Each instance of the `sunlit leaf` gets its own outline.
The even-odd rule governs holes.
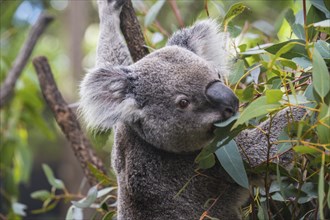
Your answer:
[[[291,59],[295,57],[304,57],[308,58],[307,52],[305,48],[305,41],[301,40],[290,40],[288,41],[276,44],[273,45],[265,49],[268,52],[275,55],[276,54],[277,54],[281,57],[288,59]],[[290,45],[286,47],[285,48],[286,45]],[[282,51],[279,53],[280,49]],[[285,47],[284,49],[282,48]]]
[[[230,74],[228,79],[230,84],[232,85],[233,84],[237,83],[240,78],[244,75],[244,61],[240,59],[240,60],[237,61],[233,66],[233,70],[231,74]]]
[[[47,164],[42,164],[42,167],[49,183],[54,187],[58,189],[63,189],[65,188],[64,183],[60,180],[55,178],[53,172]]]
[[[312,154],[312,155],[316,153],[318,153],[321,151],[317,151],[315,148],[307,146],[298,145],[298,146],[293,147],[293,150],[298,153],[305,154]]]
[[[97,195],[97,199],[98,198],[102,197],[108,194],[112,191],[117,189],[117,187],[107,187],[105,188],[104,188],[98,191]]]
[[[79,201],[73,201],[71,202],[75,207],[80,208],[85,208],[90,207],[90,205],[94,203],[97,198],[98,191],[97,190],[97,186],[92,186],[94,187],[90,188],[87,194],[86,198],[83,199]]]
[[[227,12],[223,20],[223,22],[225,30],[226,30],[229,22],[238,15],[242,13],[247,7],[242,3],[235,3],[237,4],[233,4]]]
[[[313,54],[313,69],[312,73],[313,79],[313,85],[314,89],[322,99],[323,100],[324,98],[328,93],[330,89],[330,78],[328,69],[325,62],[322,57],[318,51],[319,50],[314,49]]]
[[[265,92],[267,104],[270,104],[277,103],[282,99],[283,93],[280,89],[268,89],[270,90],[266,90],[266,92]]]
[[[236,122],[233,126],[232,129],[237,127],[239,125],[247,122],[251,119],[256,117],[264,115],[280,107],[282,105],[279,103],[275,103],[269,104],[267,103],[267,99],[264,95],[263,97],[261,97],[252,102],[247,108],[245,108]]]
[[[217,127],[227,127],[231,122],[232,124],[232,122],[237,120],[239,116],[239,113],[237,113],[225,121],[216,123],[213,124]]]
[[[315,43],[315,47],[323,58],[326,59],[330,59],[330,44],[325,41],[321,40],[319,40]],[[329,21],[330,23],[330,20]]]
[[[324,185],[325,181],[324,176],[325,156],[325,153],[323,153],[322,156],[322,160],[320,166],[321,166],[320,169],[318,183],[318,207],[319,209],[320,219],[325,219],[324,216],[323,208],[324,206],[325,190]]]
[[[51,193],[49,191],[45,190],[40,190],[36,191],[32,193],[31,194],[30,196],[35,199],[40,199],[38,200],[44,201],[50,197],[51,195]]]
[[[236,183],[245,188],[248,189],[249,185],[247,176],[243,163],[243,161],[236,144],[234,140],[231,140],[229,143],[218,149],[215,153],[218,159],[222,166],[230,176],[234,179]]]
[[[316,27],[330,27],[330,19],[326,19],[328,20],[324,20],[319,22],[313,23],[313,26]]]
[[[308,68],[310,68],[312,65],[311,61],[305,57],[296,57],[291,60],[294,61],[296,64],[305,69]]]
[[[330,124],[330,107],[323,103],[321,106],[319,115],[318,116],[319,121],[323,122],[321,123],[319,123],[316,128],[318,134],[319,140],[320,138],[320,143],[325,144],[330,144],[330,128],[329,130]]]
[[[255,69],[251,70],[250,74],[255,84],[258,84],[259,80],[259,76],[261,71],[260,67],[256,67],[258,68],[253,68]]]
[[[145,17],[144,24],[145,27],[147,27],[153,23],[161,9],[166,1],[164,0],[159,0],[153,5],[152,6],[147,13]]]

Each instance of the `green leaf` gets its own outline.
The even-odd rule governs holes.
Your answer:
[[[102,197],[108,194],[112,191],[118,188],[116,187],[108,187],[104,188],[98,191],[97,195],[97,199],[98,198]]]
[[[328,127],[326,126],[329,126],[330,128],[330,107],[323,103],[321,105],[320,112],[318,116],[319,121],[320,121],[324,124],[319,123],[316,128],[321,145],[322,144],[330,144],[330,131]]]
[[[239,115],[239,113],[237,113],[225,121],[216,123],[213,124],[217,127],[226,127],[234,121],[236,121],[238,119]]]
[[[163,6],[165,2],[165,0],[159,0],[153,5],[152,6],[147,13],[145,17],[144,26],[147,27],[153,23],[157,16]]]
[[[238,15],[242,13],[247,7],[242,3],[235,3],[237,4],[233,4],[227,12],[223,20],[223,22],[225,30],[226,30],[229,22]]]
[[[78,201],[73,201],[71,202],[75,207],[80,208],[85,208],[90,207],[90,206],[97,198],[98,191],[97,190],[97,186],[92,186],[94,187],[90,188],[87,194],[86,198],[82,199]]]
[[[309,59],[308,59],[305,57],[296,57],[291,60],[301,67],[305,69],[309,68],[313,65],[312,64]]]
[[[327,18],[330,18],[330,13],[325,4],[324,3],[325,0],[310,0],[311,4],[318,9],[324,13]]]
[[[280,89],[268,89],[270,90],[266,90],[266,92],[265,92],[267,104],[270,104],[277,103],[282,99],[283,93]]]
[[[50,184],[51,185],[57,189],[63,189],[65,188],[64,183],[60,180],[55,178],[53,172],[47,164],[42,164],[42,167],[46,176],[48,181]]]
[[[244,61],[240,59],[240,60],[237,61],[233,66],[233,71],[229,76],[229,84],[232,84],[230,85],[237,83],[240,78],[244,75]]]
[[[314,49],[313,56],[313,69],[312,73],[313,81],[313,87],[314,89],[321,98],[323,101],[324,99],[324,98],[328,93],[330,89],[330,78],[329,74],[328,69],[325,62],[322,57],[318,51],[319,50]]]
[[[281,106],[280,103],[276,103],[270,104],[267,103],[267,97],[265,96],[259,98],[254,101],[248,106],[244,110],[234,125],[233,125],[232,129],[236,128],[239,125],[248,122],[250,119],[258,117],[266,114]]]
[[[292,29],[295,35],[300,39],[305,40],[305,34],[304,27],[300,24],[293,24],[292,27]]]
[[[308,58],[307,52],[305,48],[305,42],[304,40],[300,40],[294,39],[296,40],[291,40],[273,45],[265,49],[265,51],[275,55],[278,54],[279,56],[280,57],[288,59],[291,59],[295,57],[304,57]],[[287,44],[291,45],[283,49]],[[280,51],[281,49],[281,53]]]
[[[324,184],[325,180],[324,179],[324,175],[325,157],[325,153],[323,153],[322,156],[321,166],[319,174],[318,185],[318,207],[319,211],[320,219],[325,219],[323,210],[324,204],[325,193]]]
[[[289,8],[285,14],[285,17],[290,26],[292,26],[295,22],[296,19],[295,18],[293,10],[290,8]]]
[[[259,76],[261,71],[260,67],[256,67],[258,68],[254,68],[250,73],[251,76],[255,84],[258,84],[259,80]]]
[[[214,166],[215,164],[215,158],[214,154],[210,154],[206,157],[205,157],[199,161],[198,166],[199,168],[204,169],[208,169]]]
[[[102,220],[112,220],[116,213],[115,211],[111,211],[107,213],[103,216]]]
[[[297,146],[293,147],[293,150],[298,153],[305,154],[311,154],[311,155],[319,153],[319,151],[318,151],[313,148],[312,147],[299,145],[300,146]]]
[[[330,44],[325,41],[321,40],[318,40],[315,44],[315,48],[319,51],[320,55],[325,59],[330,59]],[[330,23],[330,20],[329,21]]]
[[[237,183],[241,186],[247,189],[249,188],[249,185],[247,176],[240,153],[234,140],[231,140],[230,142],[219,149],[218,149],[215,153],[218,159],[222,166],[226,171],[235,181]]]
[[[34,199],[38,199],[42,201],[44,201],[49,198],[50,198],[51,194],[49,191],[45,190],[39,190],[37,191],[36,191],[30,194],[30,196]]]
[[[74,206],[70,206],[66,214],[65,220],[73,220],[73,212]]]
[[[313,23],[321,21],[327,18],[321,13],[320,12],[317,8],[312,5],[311,5],[309,10],[307,14],[307,25],[313,24]],[[312,26],[308,28],[308,33],[309,39],[313,39],[317,32],[314,27],[313,28]]]
[[[314,23],[313,24],[314,27],[330,27],[330,19],[326,19],[328,20],[325,20]]]
[[[116,185],[116,183],[117,183],[115,179],[114,180],[110,178],[108,177],[110,176],[108,176],[103,173],[93,165],[89,163],[87,164],[88,168],[95,177],[103,186]]]

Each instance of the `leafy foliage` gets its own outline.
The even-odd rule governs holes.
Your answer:
[[[219,20],[224,31],[230,32],[236,53],[232,73],[227,81],[241,101],[240,114],[221,124],[216,124],[216,138],[208,147],[204,148],[195,161],[200,169],[211,168],[218,159],[224,168],[235,181],[242,186],[248,188],[247,176],[251,174],[263,176],[265,184],[261,187],[252,187],[250,204],[242,208],[243,219],[329,219],[330,197],[329,170],[330,158],[330,91],[329,83],[330,51],[329,47],[330,24],[329,2],[324,0],[281,1],[279,7],[277,1],[248,1],[231,5],[224,1],[205,0],[207,1],[177,1],[179,12],[172,11],[166,1],[150,1],[142,2],[134,1],[140,19],[144,25],[143,29],[149,49],[163,47],[170,32],[177,30],[175,13],[181,13],[186,20],[187,25],[197,18],[204,18],[208,15]],[[10,105],[0,112],[1,126],[0,134],[1,144],[0,152],[1,158],[1,195],[6,199],[5,210],[9,219],[16,219],[26,214],[26,205],[19,203],[18,185],[29,180],[33,157],[29,137],[35,132],[41,133],[50,140],[54,139],[52,125],[45,123],[44,117],[46,113],[31,66],[28,66],[16,89],[15,96]],[[78,193],[70,193],[62,180],[58,179],[47,165],[42,166],[51,188],[50,190],[41,189],[32,193],[30,197],[42,201],[42,207],[31,212],[38,214],[51,211],[62,201],[73,201],[67,213],[66,219],[85,218],[84,209],[91,208],[95,210],[95,219],[112,219],[115,215],[116,188],[113,175],[105,176],[94,167],[88,167],[99,181],[100,185],[92,187],[84,196],[79,188]],[[297,107],[306,109],[307,113],[303,121],[292,123],[283,131],[278,141],[270,144],[278,148],[277,156],[293,150],[293,159],[289,170],[270,160],[252,169],[249,164],[243,163],[234,140],[235,136],[244,129],[257,127],[258,123],[269,118],[279,110],[287,107]],[[25,32],[27,28],[14,26],[11,22],[20,2],[13,0],[11,4],[5,1],[1,16],[1,51],[5,56],[1,55],[1,81],[3,80],[24,39],[24,34],[17,34],[18,30]],[[54,73],[63,71],[63,59],[48,48],[49,42],[54,42],[53,33],[47,35],[38,48],[39,53],[48,54],[56,65]],[[100,148],[108,141],[109,133],[92,135],[96,147]],[[266,14],[272,7],[276,8],[278,16],[276,22],[270,22]],[[258,13],[257,8],[269,8]],[[306,12],[301,6],[307,3]],[[55,53],[64,54],[62,50]],[[106,188],[97,189],[101,185]]]

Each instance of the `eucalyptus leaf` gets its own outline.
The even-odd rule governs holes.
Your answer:
[[[325,0],[310,0],[311,4],[324,13],[327,18],[330,18],[330,13],[325,4],[324,5],[324,1],[327,1]]]
[[[266,92],[265,92],[267,104],[270,104],[277,103],[282,99],[283,93],[280,89],[268,89],[270,90],[266,90]]]
[[[319,51],[320,55],[325,59],[330,59],[330,44],[325,41],[321,40],[318,40],[315,44],[315,48]],[[329,21],[330,23],[330,20]]]
[[[232,124],[232,122],[237,120],[239,116],[239,113],[237,113],[225,121],[216,123],[213,124],[217,127],[227,127],[231,122]]]
[[[39,190],[37,191],[36,191],[30,194],[31,198],[36,199],[40,199],[38,200],[44,201],[50,197],[51,195],[51,193],[49,191],[45,190]]]
[[[233,19],[238,15],[242,13],[247,7],[242,3],[235,3],[237,4],[233,4],[227,12],[223,20],[223,23],[226,30],[227,27],[229,22]]]
[[[159,0],[153,5],[152,6],[147,13],[145,17],[144,26],[147,27],[153,23],[160,11],[166,1],[164,0]]]
[[[319,115],[318,116],[319,121],[323,122],[321,123],[319,123],[316,128],[320,142],[320,143],[325,144],[330,144],[330,128],[329,130],[330,124],[330,107],[323,103],[321,106]]]
[[[313,81],[313,85],[314,89],[321,98],[323,101],[324,99],[324,98],[328,93],[330,89],[330,78],[328,69],[325,62],[322,57],[318,51],[319,50],[314,49],[313,54],[313,69],[312,73]]]
[[[259,74],[260,76],[261,71],[260,67],[256,67],[258,68],[254,68],[250,73],[251,76],[255,84],[258,84]]]
[[[237,146],[234,140],[230,140],[229,143],[218,149],[215,153],[218,159],[222,166],[230,176],[234,179],[236,183],[243,187],[247,189],[249,188],[249,185],[247,176],[243,163],[243,161]]]
[[[245,108],[236,122],[233,126],[232,129],[236,128],[239,125],[247,122],[251,119],[260,116],[264,115],[280,107],[282,105],[279,103],[275,103],[269,104],[268,105],[266,96],[262,96],[264,97],[261,97],[252,102],[249,106]]]
[[[232,85],[233,84],[237,83],[239,80],[244,74],[244,61],[240,59],[241,60],[239,60],[234,64],[232,69],[233,69],[232,73],[230,74],[228,79],[230,84]]]
[[[313,24],[314,27],[330,27],[330,19],[326,19],[328,20],[325,20],[314,23]]]
[[[294,62],[301,67],[305,69],[308,68],[312,67],[312,62],[308,59],[305,57],[295,57],[293,58],[292,59],[293,63]]]
[[[86,198],[82,199],[79,201],[73,201],[71,202],[75,207],[80,208],[85,208],[89,207],[94,203],[97,198],[98,191],[97,190],[97,186],[92,186],[94,187],[90,188],[87,194]]]
[[[214,154],[209,154],[208,156],[203,158],[203,159],[199,161],[198,166],[199,168],[204,169],[208,169],[214,166],[215,164],[215,158]]]
[[[47,164],[42,164],[42,167],[49,183],[54,187],[57,189],[63,189],[65,188],[64,183],[60,180],[55,178],[53,172]]]
[[[308,58],[307,52],[305,48],[305,42],[304,40],[300,40],[294,39],[296,40],[291,40],[273,45],[265,49],[268,52],[275,55],[276,54],[281,50],[282,50],[280,54],[278,54],[279,56],[287,59],[291,59],[295,57],[304,57]],[[282,48],[289,44],[291,46],[288,46],[284,49]]]
[[[300,39],[305,40],[305,32],[304,27],[300,24],[293,24],[292,27],[292,29],[295,35]]]

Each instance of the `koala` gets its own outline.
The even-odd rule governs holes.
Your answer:
[[[206,210],[208,216],[229,220],[240,219],[239,208],[246,202],[250,192],[236,184],[226,173],[218,162],[212,168],[196,172],[194,161],[201,149],[210,143],[214,137],[214,123],[228,119],[238,111],[238,99],[230,89],[222,83],[222,78],[228,71],[227,36],[219,32],[218,27],[214,21],[210,20],[199,21],[191,27],[186,28],[174,33],[164,48],[155,51],[135,63],[132,60],[120,30],[120,14],[122,6],[127,0],[98,1],[100,24],[100,34],[95,68],[84,77],[80,89],[80,111],[88,127],[99,130],[114,129],[115,137],[112,155],[112,165],[118,177],[118,220],[137,220],[198,219]],[[253,157],[253,164],[261,163],[267,156],[267,141],[258,130],[243,131],[237,138],[238,143],[243,150]],[[272,138],[276,139],[287,123],[281,123],[286,112],[281,112],[273,118],[276,129]],[[292,120],[298,120],[302,114],[297,113]],[[270,125],[266,120],[261,126],[266,127]]]

